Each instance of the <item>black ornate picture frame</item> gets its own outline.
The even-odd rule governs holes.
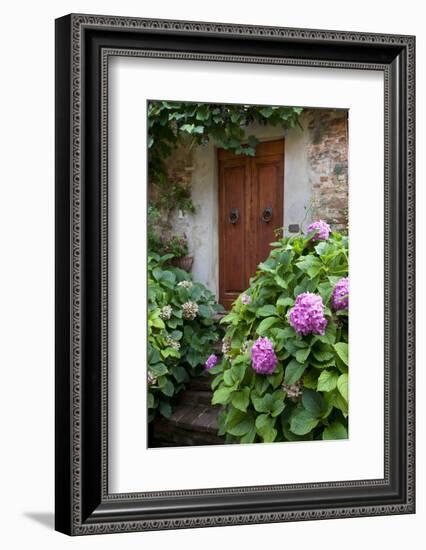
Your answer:
[[[415,37],[407,36],[206,23],[72,14],[56,20],[56,448],[56,530],[71,535],[78,535],[196,527],[415,513],[414,396],[414,325]],[[108,492],[108,444],[107,263],[107,186],[108,58],[119,55],[157,58],[254,63],[382,71],[384,78],[384,134],[385,290],[384,479],[242,487],[118,494]]]

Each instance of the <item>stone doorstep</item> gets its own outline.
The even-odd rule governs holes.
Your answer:
[[[211,393],[211,384],[213,380],[213,376],[208,376],[204,377],[194,378],[188,382],[186,386],[186,390],[180,395],[183,395],[188,391],[202,391],[206,393]]]
[[[167,421],[171,424],[188,430],[215,433],[217,433],[218,425],[217,418],[219,410],[210,406],[190,405],[181,405],[179,404],[171,416]]]
[[[155,447],[171,447],[194,446],[217,445],[224,444],[224,439],[212,433],[197,432],[175,427],[171,430],[171,425],[165,423],[156,427]]]
[[[219,408],[215,408],[211,406],[178,404],[175,409],[172,415],[169,419],[159,418],[154,421],[154,436],[156,443],[160,446],[207,445],[224,443],[224,440],[217,435],[218,423],[217,419]]]
[[[153,435],[157,446],[207,445],[224,443],[224,439],[217,435],[218,425],[218,416],[220,408],[211,405],[212,392],[210,387],[211,379],[205,375],[190,380],[185,391],[180,395],[173,413],[169,418],[157,418],[153,424]]]
[[[188,389],[183,392],[179,400],[180,404],[191,405],[200,405],[209,406],[211,403],[211,393],[207,391],[201,391],[193,389]]]

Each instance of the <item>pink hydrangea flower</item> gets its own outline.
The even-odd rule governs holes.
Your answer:
[[[241,301],[243,305],[249,305],[251,302],[251,296],[245,293],[244,293],[241,298]]]
[[[327,240],[329,237],[331,229],[327,223],[322,220],[318,220],[310,224],[307,229],[307,234],[308,234],[316,230],[316,234],[311,237],[311,242],[315,242],[319,240]]]
[[[324,335],[327,324],[327,320],[324,316],[324,306],[321,296],[308,292],[297,295],[294,307],[290,311],[289,316],[290,324],[299,335],[307,335],[312,333],[322,335]]]
[[[252,368],[258,373],[268,375],[273,373],[277,365],[278,361],[274,351],[272,342],[266,337],[259,337],[252,346],[251,352]]]
[[[213,368],[218,362],[218,358],[215,354],[211,354],[206,361],[204,367],[205,365],[205,370],[209,370]]]
[[[336,284],[333,290],[331,298],[331,303],[332,309],[336,311],[346,309],[348,308],[349,298],[349,279],[350,278],[346,277],[339,280]]]

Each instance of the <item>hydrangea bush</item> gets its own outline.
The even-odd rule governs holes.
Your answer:
[[[210,360],[208,371],[212,374],[213,404],[223,406],[219,418],[219,435],[226,435],[226,441],[243,443],[347,438],[348,430],[348,237],[332,231],[325,222],[316,222],[309,227],[308,234],[284,238],[272,244],[272,250],[268,259],[260,265],[247,290],[236,300],[231,311],[223,320],[227,328],[222,347],[224,354],[217,364]]]
[[[215,302],[214,295],[201,283],[193,282],[189,274],[181,269],[167,265],[171,255],[160,256],[150,252],[148,260],[148,405],[150,422],[158,413],[166,417],[171,415],[176,397],[184,388],[190,376],[195,376],[203,372],[203,365],[212,350],[212,346],[220,339],[221,330],[214,318],[215,313],[224,309]]]

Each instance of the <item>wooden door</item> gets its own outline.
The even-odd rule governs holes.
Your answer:
[[[268,257],[270,250],[269,243],[275,240],[275,229],[283,227],[284,163],[284,140],[269,141],[257,144],[255,157],[233,154],[221,148],[218,152],[219,174],[219,301],[226,309],[230,309],[232,303],[242,291],[248,288],[250,277],[255,274],[257,265]]]

